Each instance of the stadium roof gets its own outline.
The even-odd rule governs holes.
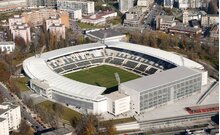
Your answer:
[[[98,99],[103,92],[104,92],[106,88],[87,84],[72,80],[56,73],[49,67],[45,61],[48,59],[54,58],[58,56],[62,56],[76,51],[81,51],[85,49],[88,50],[88,49],[92,49],[104,46],[104,45],[99,44],[95,43],[96,44],[89,44],[76,46],[60,49],[42,54],[42,58],[37,57],[33,57],[26,59],[23,63],[23,67],[25,71],[25,72],[31,79],[46,80],[50,86],[52,88],[64,94],[71,95],[92,100]]]
[[[42,54],[41,57],[42,58],[49,60],[52,59],[66,55],[70,54],[74,52],[78,52],[83,51],[90,49],[104,48],[105,46],[106,45],[96,42],[98,43],[93,43],[81,45],[73,46],[64,48],[51,51],[47,52]]]
[[[191,68],[196,68],[203,69],[203,66],[193,61],[173,53],[164,51],[162,50],[144,46],[129,43],[121,42],[107,42],[106,45],[101,43],[93,43],[87,44],[68,47],[48,52],[42,54],[40,58],[38,57],[40,56],[32,57],[31,57],[27,59],[23,62],[23,68],[26,74],[32,79],[39,79],[37,80],[48,82],[49,86],[53,89],[61,93],[71,95],[85,99],[93,100],[97,100],[102,98],[103,96],[101,95],[105,90],[107,88],[87,84],[73,80],[72,80],[54,72],[47,64],[46,61],[63,56],[76,52],[79,52],[94,49],[101,48],[105,48],[106,46],[107,45],[111,47],[126,49],[139,52],[153,56],[164,60],[180,66],[185,66]],[[184,61],[184,65],[183,63],[182,61]],[[170,74],[167,75],[170,76]]]
[[[177,81],[184,78],[194,75],[199,74],[199,72],[197,72],[194,70],[181,66],[177,67],[172,69],[157,73],[147,76],[126,82],[121,84],[121,86],[126,87],[133,90],[140,92],[147,90],[149,90],[155,87],[161,86],[169,83],[175,81]]]
[[[106,45],[110,47],[114,47],[118,48],[125,49],[133,51],[140,52],[144,54],[147,54],[166,61],[174,64],[178,66],[184,66],[189,68],[193,68],[204,69],[204,67],[200,64],[196,62],[184,57],[179,55],[172,52],[165,51],[158,49],[141,45],[134,44],[125,42],[120,42],[108,41],[110,42],[106,42]]]

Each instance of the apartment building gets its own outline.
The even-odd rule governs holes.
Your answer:
[[[62,10],[67,10],[68,12],[73,10],[77,10],[81,9],[82,13],[83,14],[90,15],[95,13],[95,9],[94,2],[92,1],[86,1],[78,0],[80,1],[74,0],[57,0],[57,9]]]
[[[21,122],[21,115],[20,106],[14,105],[12,103],[8,102],[2,102],[4,103],[0,104],[0,135],[9,135],[9,131],[16,130],[18,130],[19,127]]]

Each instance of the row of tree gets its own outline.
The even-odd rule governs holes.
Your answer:
[[[187,55],[190,59],[197,60],[199,59],[207,61],[211,64],[217,69],[218,69],[219,65],[219,58],[218,51],[219,53],[219,48],[215,46],[201,45],[199,37],[199,35],[194,37],[195,38],[190,38],[184,35],[180,36],[172,35],[160,32],[146,32],[146,31],[142,33],[138,32],[130,32],[129,34],[130,38],[130,42],[144,45],[149,46],[156,48],[159,48],[165,50],[169,50],[174,51]]]

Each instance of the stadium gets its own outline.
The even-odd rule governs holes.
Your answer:
[[[174,53],[140,45],[130,43],[109,41],[104,43],[92,43],[68,47],[44,53],[39,56],[34,56],[27,59],[23,62],[23,68],[26,74],[30,79],[30,86],[33,91],[50,100],[55,101],[84,110],[87,112],[100,113],[111,112],[114,116],[130,110],[138,114],[142,112],[140,111],[151,109],[185,97],[201,90],[202,85],[206,85],[207,81],[207,71],[205,71],[203,66],[189,59]],[[116,81],[114,78],[114,73],[118,72],[120,80]],[[108,76],[111,76],[112,80],[108,80]]]

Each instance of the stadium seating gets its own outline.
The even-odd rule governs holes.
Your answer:
[[[94,65],[106,63],[115,65],[120,66],[127,69],[132,71],[138,74],[143,75],[153,74],[158,71],[170,69],[175,67],[176,66],[168,62],[155,57],[144,54],[137,52],[116,48],[104,48],[106,49],[89,50],[82,52],[73,53],[65,56],[53,59],[49,61],[48,60],[48,65],[52,68],[53,68],[55,72],[60,73],[64,73],[70,71],[79,69],[84,67],[88,67]]]

